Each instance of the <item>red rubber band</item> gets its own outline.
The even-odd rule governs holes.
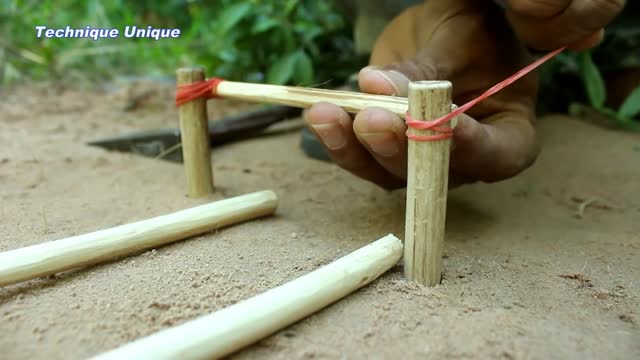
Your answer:
[[[478,97],[468,102],[446,115],[434,120],[428,121],[423,121],[412,119],[408,112],[406,114],[406,123],[409,128],[420,130],[431,130],[437,134],[426,135],[410,134],[407,129],[407,137],[412,140],[419,141],[432,141],[450,139],[453,135],[453,129],[441,126],[461,114],[465,112],[482,101],[509,86],[560,53],[565,50],[565,46],[542,57],[506,79],[492,87]],[[217,87],[224,80],[220,78],[212,78],[207,80],[190,84],[178,86],[176,97],[176,106],[180,106],[195,99],[202,98],[208,99],[213,98],[217,98]]]
[[[421,141],[431,141],[448,139],[453,136],[453,131],[451,128],[439,126],[439,124],[434,121],[421,121],[413,119],[407,110],[405,117],[406,117],[406,123],[408,127],[413,129],[420,130],[431,130],[437,134],[427,135],[410,134],[407,130],[407,137],[412,140]]]
[[[212,78],[207,80],[178,86],[176,94],[176,106],[180,106],[184,104],[199,98],[209,99],[213,98],[217,98],[217,88],[220,83],[224,81],[222,78]]]
[[[452,119],[465,112],[482,101],[509,86],[560,53],[566,49],[566,47],[562,47],[547,54],[514,74],[501,82],[495,85],[479,96],[463,105],[446,115],[434,120],[428,121],[419,121],[411,118],[407,111],[406,123],[409,128],[420,130],[430,130],[440,133],[432,135],[420,135],[410,134],[407,130],[407,137],[412,140],[421,141],[429,141],[447,139],[453,137],[453,130],[448,128],[441,128],[440,126],[451,121]]]

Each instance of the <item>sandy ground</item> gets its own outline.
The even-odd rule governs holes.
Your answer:
[[[77,270],[0,289],[0,356],[4,359],[80,359],[105,351],[137,338],[221,308],[302,275],[390,232],[403,238],[404,191],[387,192],[354,177],[331,164],[312,160],[302,154],[297,133],[243,142],[214,149],[213,158],[218,193],[209,200],[192,200],[185,197],[183,168],[178,164],[84,146],[83,142],[136,129],[175,125],[177,115],[171,104],[170,91],[162,92],[136,111],[122,112],[123,96],[49,88],[32,88],[1,95],[0,111],[0,250],[7,250],[135,221],[217,199],[264,189],[274,189],[282,200],[276,216],[246,223],[102,265]],[[285,359],[311,358],[556,359],[640,359],[640,136],[608,130],[570,118],[554,115],[538,122],[544,149],[536,165],[517,178],[497,184],[477,184],[450,192],[443,284],[431,289],[404,282],[400,265],[364,289],[232,357],[240,359],[264,358]],[[239,107],[219,104],[212,115],[222,115]]]

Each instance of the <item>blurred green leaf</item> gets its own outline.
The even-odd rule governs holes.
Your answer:
[[[295,63],[294,68],[293,79],[297,85],[311,86],[313,82],[314,78],[314,73],[312,61],[307,54],[303,51],[297,51],[295,57]]]
[[[585,107],[583,104],[573,102],[569,104],[568,110],[568,114],[575,117],[579,117],[583,115]]]
[[[349,25],[338,9],[336,0],[318,2],[313,0],[221,0],[211,1],[193,0],[141,1],[109,0],[80,2],[76,0],[9,0],[0,2],[0,31],[8,36],[0,36],[0,46],[4,49],[5,83],[12,82],[18,73],[21,78],[42,79],[70,79],[70,73],[93,79],[136,74],[165,74],[170,77],[178,66],[202,65],[206,67],[208,74],[227,78],[231,80],[282,83],[311,84],[325,83],[330,80],[340,83],[366,63],[366,58],[355,55]],[[180,38],[157,41],[148,39],[122,38],[97,40],[79,39],[37,38],[32,34],[35,23],[53,27],[72,26],[112,27],[120,29],[133,24],[144,27],[180,28]]]
[[[604,82],[599,70],[593,61],[590,52],[584,52],[580,54],[580,60],[582,75],[591,106],[598,110],[602,109],[604,106],[606,98],[606,92]]]
[[[287,1],[284,8],[284,13],[287,15],[289,15],[293,9],[297,6],[298,2],[298,0],[287,0]]]
[[[277,19],[264,17],[261,17],[257,19],[257,20],[254,24],[251,31],[252,33],[257,34],[265,32],[279,25],[280,22]]]
[[[620,122],[620,118],[618,118],[617,113],[617,112],[612,109],[604,107],[603,108],[598,110],[601,113],[605,115],[611,119],[614,123],[618,123]]]
[[[280,58],[280,60],[273,64],[270,68],[267,74],[267,82],[271,84],[278,84],[278,85],[287,83],[291,79],[294,72],[294,67],[296,63],[298,57],[298,53],[291,53]]]
[[[625,119],[632,119],[637,116],[640,112],[640,87],[637,87],[626,99],[618,111],[618,117]]]
[[[218,25],[220,33],[223,36],[228,33],[231,28],[235,26],[242,18],[246,16],[251,9],[252,4],[248,2],[239,2],[226,9],[220,14],[219,18],[221,21],[219,25]]]

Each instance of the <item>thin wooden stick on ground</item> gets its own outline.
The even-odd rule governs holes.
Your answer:
[[[428,286],[433,286],[441,282],[441,260],[443,248],[448,182],[449,160],[451,139],[431,141],[409,141],[408,152],[408,165],[404,265],[406,278]],[[452,105],[452,84],[447,81],[423,81],[409,83],[409,110],[412,118],[418,120],[434,120],[450,112]],[[433,130],[422,130],[410,129],[410,134],[421,135],[434,135]],[[449,127],[448,123],[441,127]]]
[[[164,330],[100,355],[93,359],[109,360],[114,359],[209,359],[222,357],[253,343],[321,309],[373,281],[397,263],[402,255],[402,243],[392,235],[388,235],[332,263],[292,281],[232,306],[172,328]]]
[[[210,194],[214,191],[210,144],[208,128],[206,105],[205,99],[196,99],[179,107],[179,117],[181,140],[188,195],[193,198],[201,197]],[[177,70],[177,81],[178,85],[182,85],[205,80],[204,68],[182,68]]]
[[[8,251],[0,253],[0,286],[7,285],[51,274],[73,268],[110,260],[116,257],[138,252],[226,226],[264,216],[273,214],[278,202],[276,194],[271,191],[261,191],[203,205],[166,215],[73,237]]]

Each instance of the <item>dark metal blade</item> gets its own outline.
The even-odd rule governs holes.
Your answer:
[[[245,140],[258,135],[270,126],[283,120],[298,117],[301,113],[302,109],[284,106],[269,106],[264,108],[226,117],[220,120],[208,122],[211,147],[239,140]],[[179,162],[182,162],[182,152],[180,148],[180,130],[176,128],[141,131],[105,139],[89,142],[88,145],[101,147],[110,150],[135,153],[144,156]]]

